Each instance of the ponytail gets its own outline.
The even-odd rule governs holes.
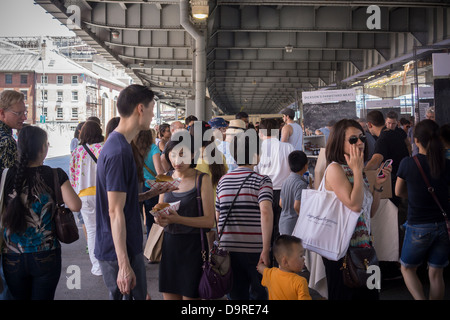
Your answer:
[[[441,139],[439,135],[439,127],[437,123],[432,120],[427,119],[418,123],[415,128],[414,132],[414,136],[426,150],[426,154],[427,160],[430,168],[431,178],[438,179],[445,168],[445,158],[444,147]]]

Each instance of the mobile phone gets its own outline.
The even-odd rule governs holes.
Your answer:
[[[386,168],[391,165],[392,165],[393,161],[392,159],[389,159],[385,161],[382,167],[382,169]],[[384,174],[382,170],[380,170],[377,175],[377,177],[383,178],[384,176]]]

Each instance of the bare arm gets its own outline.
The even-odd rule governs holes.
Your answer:
[[[161,155],[158,153],[154,155],[153,154],[152,160],[153,158],[153,163],[155,167],[157,175],[158,174],[164,174],[164,169],[162,165],[161,159]]]
[[[79,212],[81,209],[82,205],[81,200],[75,192],[71,185],[69,180],[66,180],[61,187],[61,191],[63,200],[65,204],[71,211],[75,212]]]
[[[177,212],[173,210],[169,210],[170,214],[168,215],[162,215],[156,219],[157,223],[163,226],[174,223],[181,224],[192,227],[199,228],[212,228],[214,225],[214,216],[215,212],[214,207],[214,200],[212,183],[210,178],[208,175],[204,175],[202,180],[201,193],[203,213],[203,216],[195,217],[188,217],[180,216]],[[160,197],[160,202],[162,202],[162,194]]]
[[[281,132],[281,142],[288,142],[289,138],[292,133],[292,127],[289,125],[284,125]]]
[[[109,213],[113,240],[119,268],[117,279],[118,287],[123,294],[128,294],[135,285],[136,283],[136,278],[133,269],[131,268],[126,246],[126,226],[125,217],[123,209],[126,201],[126,192],[113,192],[109,191],[107,194],[108,199]]]
[[[403,179],[399,177],[398,176],[396,181],[395,188],[395,192],[396,196],[403,198],[407,198],[408,195],[407,190],[406,181]]]
[[[366,170],[373,170],[379,168],[384,158],[381,154],[375,153],[372,157],[367,163],[365,167]]]
[[[364,186],[362,170],[364,165],[363,154],[360,150],[356,148],[356,145],[352,145],[350,155],[345,155],[347,163],[353,172],[354,179],[353,188],[348,180],[344,171],[340,165],[336,163],[330,165],[325,177],[326,188],[331,191],[334,191],[339,200],[347,207],[353,211],[357,212],[361,212],[364,196]]]
[[[270,265],[270,260],[269,255],[271,244],[271,240],[273,225],[273,215],[272,202],[268,200],[262,200],[259,205],[261,213],[261,227],[262,231],[263,249],[260,258],[260,262],[263,262],[266,266]]]
[[[294,203],[294,209],[297,213],[298,214],[299,214],[301,203],[301,201],[299,200],[295,200]]]

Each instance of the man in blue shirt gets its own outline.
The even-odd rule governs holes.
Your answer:
[[[158,190],[152,189],[144,193],[139,194],[137,172],[130,143],[140,130],[149,129],[153,115],[154,95],[152,91],[145,86],[137,85],[131,85],[121,91],[118,98],[117,107],[121,119],[117,128],[109,136],[103,147],[97,162],[97,190],[96,194],[97,216],[95,255],[99,261],[105,283],[109,290],[111,299],[120,299],[125,295],[131,295],[135,299],[145,299],[147,295],[147,287],[145,267],[143,252],[143,236],[139,202],[155,196],[168,190]]]

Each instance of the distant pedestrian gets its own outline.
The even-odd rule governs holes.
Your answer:
[[[303,150],[303,132],[302,128],[299,124],[294,121],[295,117],[295,111],[290,108],[286,108],[281,111],[283,115],[284,126],[282,128],[281,133],[281,137],[280,142],[287,142],[291,144],[294,148],[294,150]]]
[[[104,138],[102,134],[102,130],[98,123],[90,120],[83,125],[80,135],[80,145],[73,151],[70,164],[70,181],[72,186],[82,202],[81,214],[83,218],[84,225],[86,229],[88,250],[89,255],[92,266],[91,273],[98,276],[102,275],[99,263],[94,254],[96,229],[96,204],[95,200],[96,188],[96,179],[97,163],[96,163],[104,143]]]
[[[279,204],[281,208],[281,212],[279,222],[279,234],[291,235],[293,231],[298,218],[301,204],[301,199],[302,191],[308,187],[309,181],[304,178],[303,176],[308,169],[308,159],[306,155],[303,151],[295,150],[289,154],[288,160],[291,172],[287,179],[283,182],[281,190]]]

